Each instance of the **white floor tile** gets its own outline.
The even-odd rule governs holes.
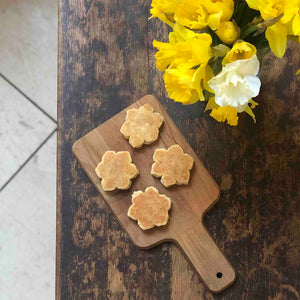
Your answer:
[[[54,134],[29,162],[5,188],[0,194],[0,201],[1,205],[0,216],[0,300],[41,300],[51,300],[55,298],[55,220],[56,194],[55,190],[56,182],[56,134]]]
[[[0,188],[17,170],[21,166],[56,127],[57,125],[31,103],[9,84],[5,80],[0,77],[0,136],[1,140],[0,145],[0,153],[1,157],[0,162]]]
[[[57,49],[57,0],[0,0],[0,72],[23,91],[27,95],[53,117],[56,118],[56,100]]]

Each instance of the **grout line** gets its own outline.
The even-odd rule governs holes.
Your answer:
[[[39,146],[27,159],[18,169],[3,185],[0,189],[0,192],[4,190],[4,189],[15,177],[25,166],[31,159],[42,147],[52,136],[57,130],[57,128],[55,128],[49,135]]]
[[[3,79],[19,92],[21,94],[38,109],[54,122],[56,125],[57,123],[57,121],[49,114],[35,102],[21,90],[13,83],[1,73],[0,72],[0,77]]]

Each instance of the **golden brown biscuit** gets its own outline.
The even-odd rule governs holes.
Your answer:
[[[161,177],[161,181],[163,185],[167,187],[171,186],[175,184],[181,185],[182,184],[188,184],[190,176],[190,170],[192,169],[194,160],[190,155],[184,153],[182,149],[179,145],[174,145],[166,149],[156,149],[154,153],[153,158],[154,162],[151,169],[151,174],[157,177]]]
[[[137,191],[132,194],[132,204],[129,208],[128,212],[128,216],[134,220],[138,220],[138,225],[144,230],[152,228],[155,226],[162,226],[167,224],[169,217],[168,212],[171,207],[171,199],[164,195],[159,194],[158,190],[153,187],[148,187],[145,192]]]
[[[122,190],[127,189],[131,186],[131,181],[130,179],[134,178],[138,175],[139,171],[133,163],[129,152],[127,151],[113,152],[115,151],[106,151],[103,156],[101,161],[96,167],[95,171],[98,177],[102,179],[101,183],[104,190],[107,191],[111,191],[117,188]]]
[[[144,144],[149,144],[158,139],[159,129],[163,122],[163,118],[160,114],[156,112],[154,113],[152,108],[149,104],[145,104],[138,109],[131,109],[127,110],[126,119],[125,123],[121,127],[120,131],[129,142],[132,147],[137,148],[141,147]]]

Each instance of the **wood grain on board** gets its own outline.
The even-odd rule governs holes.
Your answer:
[[[262,85],[260,95],[255,99],[260,105],[255,109],[256,125],[248,115],[242,115],[236,128],[216,122],[204,111],[205,103],[200,102],[186,107],[167,98],[161,73],[156,69],[152,40],[167,41],[169,28],[157,19],[148,20],[151,1],[131,0],[60,0],[59,31],[58,106],[57,256],[56,289],[57,299],[222,299],[230,300],[251,299],[299,299],[300,283],[300,201],[299,169],[300,145],[300,76],[293,76],[300,67],[300,47],[295,43],[289,43],[285,56],[280,60],[270,53],[263,62],[261,76]],[[205,216],[204,221],[207,229],[221,250],[230,261],[237,275],[235,283],[220,294],[211,294],[179,249],[171,243],[164,243],[148,250],[137,249],[132,242],[72,154],[72,146],[74,142],[146,94],[154,93],[221,189],[220,199]]]
[[[214,292],[220,292],[234,281],[235,274],[232,268],[207,232],[202,223],[203,216],[207,211],[219,198],[219,188],[174,123],[155,97],[151,95],[147,95],[119,113],[74,143],[72,151],[88,176],[132,240],[135,245],[144,249],[152,247],[166,241],[177,243],[209,289]],[[173,203],[168,224],[162,227],[144,231],[138,226],[136,221],[131,220],[127,215],[128,209],[131,204],[131,195],[134,191],[143,190],[152,185],[161,193],[169,197]],[[155,149],[162,148],[166,149],[175,144],[182,146],[184,152],[192,156],[194,160],[194,164],[191,174],[189,184],[185,186],[175,186],[168,188],[164,187],[159,179],[150,174]],[[105,152],[110,150],[115,151],[129,151],[133,160],[139,171],[139,176],[134,180],[130,189],[122,191],[107,192],[103,190],[100,180],[95,173],[95,169]],[[150,105],[165,118],[157,141],[149,145],[145,145],[139,149],[134,149],[122,135],[120,129],[125,120],[127,109],[138,108],[146,103]]]

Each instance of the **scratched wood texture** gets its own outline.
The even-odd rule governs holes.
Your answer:
[[[238,127],[231,127],[216,122],[203,112],[205,104],[199,103],[184,107],[167,99],[162,80],[162,74],[155,68],[154,50],[151,45],[153,39],[166,40],[169,29],[157,20],[148,20],[150,0],[60,0],[59,35],[58,123],[57,242],[56,299],[67,299],[246,299],[300,299],[300,186],[299,182],[300,148],[300,77],[293,76],[300,67],[300,46],[290,43],[285,56],[280,60],[270,54],[265,59],[261,77],[263,83],[256,111],[257,121],[254,125],[249,116],[243,116]],[[209,231],[230,261],[237,273],[236,282],[222,293],[215,295],[209,292],[175,245],[163,244],[149,250],[139,250],[132,243],[72,155],[71,147],[76,140],[141,97],[146,94],[155,94],[205,165],[210,173],[220,185],[222,191],[220,200],[206,216],[204,221]]]

